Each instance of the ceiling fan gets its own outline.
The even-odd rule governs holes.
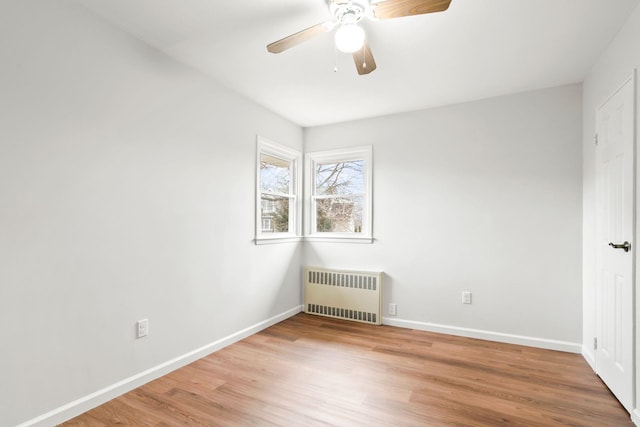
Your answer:
[[[367,42],[365,32],[358,24],[365,16],[373,21],[387,19],[445,11],[449,6],[451,0],[388,0],[371,4],[369,0],[328,0],[330,12],[334,19],[310,27],[267,45],[267,50],[272,53],[280,53],[297,45],[338,28],[335,35],[336,48],[343,52],[352,54],[359,75],[368,74],[376,69],[376,64]]]

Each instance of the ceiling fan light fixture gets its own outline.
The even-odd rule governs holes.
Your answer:
[[[363,47],[365,39],[365,33],[363,29],[356,24],[344,24],[335,32],[335,40],[336,48],[342,52],[347,53],[352,53],[358,51]]]
[[[352,55],[359,75],[367,75],[377,68],[364,30],[357,25],[365,18],[374,21],[442,12],[448,9],[452,0],[325,0],[329,7],[329,11],[333,19],[302,30],[267,45],[267,50],[272,53],[279,53],[312,39],[336,29],[335,38],[335,49]]]

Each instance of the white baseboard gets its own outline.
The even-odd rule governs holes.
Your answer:
[[[481,330],[423,322],[384,317],[381,322],[386,325],[419,330],[486,340],[527,346],[580,354],[582,351],[582,344],[562,341],[517,335]]]
[[[636,409],[632,412],[631,417],[632,421],[636,426],[640,427],[640,409]]]
[[[304,306],[300,305],[235,333],[163,363],[90,394],[16,426],[19,427],[41,427],[52,426],[68,420],[127,392],[188,364],[269,327],[301,312]]]

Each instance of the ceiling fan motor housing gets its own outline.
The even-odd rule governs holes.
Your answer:
[[[365,16],[369,15],[370,3],[366,0],[331,0],[329,7],[330,12],[339,24],[356,24]]]

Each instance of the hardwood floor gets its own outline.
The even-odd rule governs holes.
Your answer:
[[[506,425],[537,426],[633,426],[627,413],[579,355],[384,326],[374,326],[300,314],[128,393],[63,424],[69,426],[151,425],[156,426],[192,425],[219,426],[500,426]]]

